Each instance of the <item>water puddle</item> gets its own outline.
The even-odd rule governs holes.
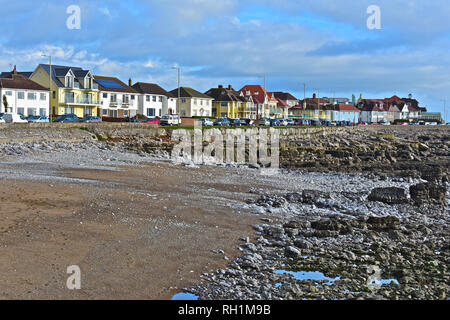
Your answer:
[[[193,294],[189,293],[178,293],[173,296],[171,300],[186,301],[198,300],[199,297]]]
[[[374,278],[370,284],[375,285],[388,285],[392,283],[399,285],[399,281],[395,279],[383,279],[379,280]]]
[[[323,284],[329,285],[333,285],[336,280],[340,280],[340,277],[332,278],[327,277],[322,273],[318,271],[300,271],[296,272],[283,270],[276,270],[275,273],[278,274],[288,274],[293,275],[296,280],[306,280],[323,281],[327,281]]]

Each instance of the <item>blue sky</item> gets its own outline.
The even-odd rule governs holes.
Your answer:
[[[69,64],[91,69],[94,74],[117,76],[123,80],[156,82],[171,91],[177,84],[176,71],[170,68],[175,65],[182,67],[182,84],[203,91],[221,84],[232,84],[237,90],[246,84],[262,84],[264,74],[267,78],[267,89],[271,91],[285,90],[303,99],[303,83],[307,84],[307,94],[311,95],[314,89],[319,88],[322,96],[344,96],[350,98],[352,94],[373,98],[412,94],[431,111],[442,111],[445,98],[450,108],[450,6],[443,0],[228,0],[110,0],[32,1],[28,0],[14,1],[0,0],[3,13],[0,23],[0,67],[2,71],[10,69],[10,65],[16,65],[21,71],[33,70],[37,64],[47,62],[41,54],[52,54],[54,64]],[[374,4],[381,8],[382,30],[370,30],[366,28],[367,7]],[[66,27],[67,7],[74,4],[81,8],[81,30],[70,30]]]

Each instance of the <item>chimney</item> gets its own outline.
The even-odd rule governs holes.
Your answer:
[[[228,90],[232,90],[232,85],[229,85],[228,88]]]
[[[131,88],[132,84],[132,80],[133,79],[129,78],[129,85]]]
[[[412,94],[409,94],[408,97],[410,99],[412,99]]]
[[[223,89],[223,85],[219,85],[218,87],[219,89]]]
[[[12,74],[13,73],[15,76],[17,73],[17,69],[15,64],[14,67]]]
[[[313,94],[313,99],[316,99],[317,95],[316,97],[316,93]]]

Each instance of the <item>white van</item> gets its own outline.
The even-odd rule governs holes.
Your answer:
[[[171,126],[175,125],[179,125],[181,124],[181,120],[179,115],[164,115],[160,120],[160,125],[163,126],[167,126],[167,125]]]
[[[2,118],[4,119],[6,123],[28,123],[28,121],[21,115],[13,113],[5,113]]]

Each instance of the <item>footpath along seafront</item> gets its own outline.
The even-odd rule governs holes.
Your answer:
[[[71,125],[1,126],[0,131],[0,210],[2,217],[0,224],[0,298],[113,298],[171,299],[175,294],[186,293],[193,299],[344,299],[352,298],[409,299],[446,299],[448,294],[449,160],[449,130],[445,127],[383,127],[283,129],[280,140],[280,171],[277,175],[263,176],[259,170],[242,166],[190,166],[172,164],[169,157],[174,145],[170,131],[149,126],[124,124]],[[79,264],[82,272],[82,289],[74,291],[66,290],[66,267]]]

